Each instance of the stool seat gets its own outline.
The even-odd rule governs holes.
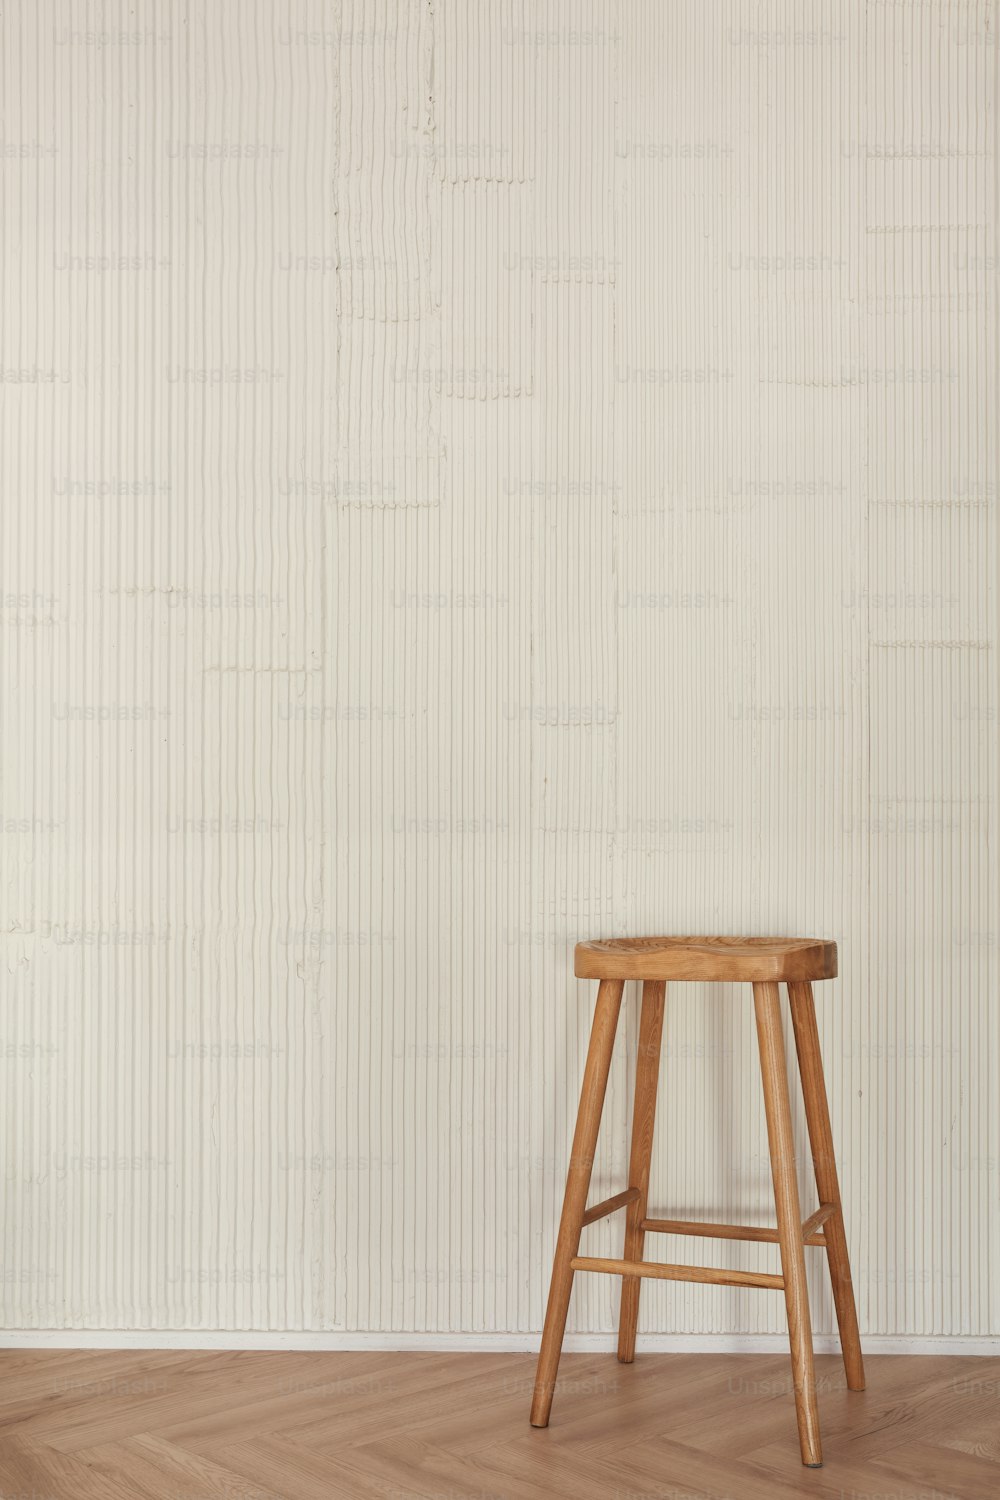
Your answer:
[[[712,936],[708,937],[666,936],[662,937],[616,938],[580,942],[575,949],[575,973],[578,978],[726,982],[802,982],[832,978],[837,976],[837,943],[819,939]]]

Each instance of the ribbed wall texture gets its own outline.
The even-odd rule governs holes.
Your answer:
[[[910,1335],[1000,1333],[1000,1026],[998,1022],[998,13],[987,0],[139,0],[9,0],[2,12],[2,567],[3,1325],[20,1329],[534,1330],[540,1326],[593,995],[571,972],[578,937],[672,931],[820,934],[841,942],[841,977],[818,997],[863,1328]],[[770,1218],[772,1208],[749,993],[694,985],[670,990],[653,1206],[681,1217]],[[781,1331],[780,1297],[653,1283],[642,1294],[647,1329]],[[637,1004],[629,993],[592,1196],[623,1185]],[[572,1326],[611,1328],[619,1283],[581,1277]],[[671,1258],[772,1266],[774,1248],[669,1241]],[[594,1254],[619,1252],[619,1218],[586,1231]],[[817,1265],[817,1327],[832,1323]]]

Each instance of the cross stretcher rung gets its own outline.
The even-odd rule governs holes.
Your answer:
[[[768,1273],[748,1272],[710,1267],[696,1267],[653,1262],[584,1257],[575,1257],[570,1264],[574,1271],[592,1272],[626,1276],[745,1287],[749,1286],[783,1290],[784,1282],[782,1276]]]
[[[825,1236],[817,1233],[835,1211],[835,1204],[824,1204],[802,1224],[803,1243],[808,1244],[826,1244]]]
[[[596,1204],[586,1210],[582,1221],[585,1226],[621,1209],[637,1199],[640,1195],[638,1188],[630,1188]]]
[[[645,1232],[684,1235],[766,1243],[779,1243],[779,1234],[776,1228],[761,1226],[744,1226],[647,1218],[642,1221],[641,1227]],[[824,1205],[802,1224],[802,1238],[804,1245],[825,1246],[825,1237],[818,1231],[834,1211],[834,1205]]]

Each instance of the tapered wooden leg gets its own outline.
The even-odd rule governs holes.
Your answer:
[[[590,1040],[554,1258],[553,1270],[537,1369],[530,1417],[531,1425],[544,1428],[548,1424],[574,1276],[570,1261],[577,1255],[624,986],[623,980],[603,980],[600,984]]]
[[[848,1388],[855,1391],[865,1390],[865,1377],[830,1117],[824,1078],[812,988],[808,981],[787,984],[818,1194],[821,1204],[833,1204],[834,1212],[823,1227]]]
[[[642,1005],[635,1084],[628,1186],[638,1190],[639,1195],[627,1208],[623,1259],[629,1261],[642,1259],[645,1235],[640,1225],[647,1216],[647,1200],[654,1129],[666,986],[663,981],[646,981],[643,985]],[[631,1363],[634,1359],[641,1284],[641,1277],[622,1278],[618,1356],[620,1362]]]
[[[802,1462],[811,1468],[822,1465],[810,1316],[790,1104],[777,983],[755,982],[753,987],[769,1145],[791,1353],[793,1379]]]

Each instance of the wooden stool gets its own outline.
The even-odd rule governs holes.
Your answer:
[[[863,1391],[865,1380],[811,982],[837,976],[837,944],[819,940],[713,937],[606,939],[576,945],[575,975],[600,981],[561,1216],[530,1419],[535,1427],[547,1426],[575,1271],[600,1272],[623,1276],[617,1359],[628,1364],[634,1360],[641,1277],[784,1290],[802,1463],[813,1468],[822,1465],[804,1245],[826,1247],[848,1388]],[[647,1197],[667,981],[752,982],[777,1221],[774,1229],[647,1218]],[[643,981],[628,1185],[627,1189],[588,1209],[586,1203],[625,980]],[[642,1259],[646,1232],[779,1243],[782,1275],[663,1264]],[[820,1207],[802,1222],[779,1001],[779,982],[787,986]],[[627,1207],[623,1255],[621,1260],[579,1256],[582,1227]]]

